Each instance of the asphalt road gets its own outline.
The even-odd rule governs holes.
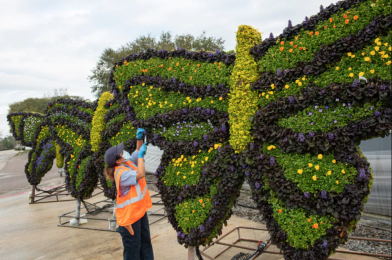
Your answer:
[[[27,163],[28,153],[24,153],[16,156],[19,151],[10,150],[5,151],[0,151],[0,196],[7,193],[14,192],[16,193],[28,190],[31,187],[27,180],[24,170],[25,164]],[[46,181],[60,177],[54,162],[52,169],[42,178],[42,181]]]

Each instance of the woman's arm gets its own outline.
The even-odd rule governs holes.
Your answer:
[[[143,140],[137,140],[136,152],[137,150],[138,152],[140,148],[143,144]]]
[[[138,158],[138,165],[136,177],[137,181],[140,179],[145,177],[145,170],[144,159],[142,158]]]

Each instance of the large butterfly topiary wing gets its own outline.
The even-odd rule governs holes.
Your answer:
[[[255,145],[247,151],[248,164],[244,170],[251,185],[255,200],[266,220],[272,239],[283,251],[286,259],[326,259],[342,243],[346,240],[360,218],[373,181],[369,164],[357,147],[361,140],[388,135],[392,127],[391,108],[391,29],[392,17],[387,1],[343,1],[322,10],[316,15],[299,25],[285,29],[284,33],[276,38],[271,37],[253,48],[252,52],[258,62],[261,76],[251,87],[259,94],[259,109],[255,115],[253,130]]]
[[[36,113],[16,112],[18,113],[11,113],[7,115],[7,119],[11,127],[12,134],[16,140],[20,140],[22,145],[28,146],[32,146],[34,139],[34,135],[37,131],[38,128],[44,120],[44,116],[40,114]]]
[[[229,136],[228,119],[228,103],[229,81],[235,58],[234,54],[195,52],[180,50],[170,52],[149,50],[145,53],[130,55],[114,66],[111,79],[114,95],[114,99],[106,105],[108,109],[105,119],[107,127],[102,135],[108,147],[123,141],[131,151],[135,148],[135,129],[142,127],[147,131],[148,142],[157,146],[164,151],[160,165],[155,174],[158,179],[157,184],[170,222],[178,233],[178,241],[187,245],[207,244],[219,233],[223,224],[230,215],[232,206],[238,194],[240,186],[244,178],[240,175],[241,164],[231,147],[227,145]]]
[[[97,185],[99,171],[91,160],[93,152],[91,149],[90,136],[93,114],[96,109],[97,104],[94,102],[89,102],[77,100],[61,99],[49,103],[46,112],[46,118],[51,136],[61,148],[59,152],[65,157],[65,169],[67,189],[73,197],[85,199],[91,196],[94,189]]]

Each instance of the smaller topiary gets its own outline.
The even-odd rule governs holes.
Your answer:
[[[99,145],[102,140],[101,139],[101,132],[105,129],[105,125],[104,116],[106,113],[106,108],[104,107],[107,102],[111,99],[113,99],[113,95],[108,92],[104,92],[101,96],[98,102],[98,106],[94,113],[94,115],[92,121],[92,128],[90,133],[90,137],[91,141],[92,151],[97,152],[99,148]]]
[[[64,157],[60,152],[61,147],[57,143],[55,144],[56,150],[56,166],[60,169],[64,167]]]

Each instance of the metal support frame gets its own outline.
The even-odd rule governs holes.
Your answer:
[[[29,204],[48,203],[58,202],[75,201],[75,199],[71,197],[71,199],[68,199],[70,194],[69,194],[65,184],[61,185],[53,188],[59,188],[51,193],[43,191],[39,192],[36,193],[36,185],[32,185],[32,191]],[[99,186],[96,188],[100,191],[90,197],[94,197],[102,193],[103,193],[103,188]],[[46,201],[41,201],[49,198],[52,200]]]
[[[237,226],[228,232],[212,242],[212,244],[204,248],[200,251],[203,256],[211,260],[215,260],[221,255],[229,249],[233,247],[238,248],[244,249],[252,251],[255,251],[257,248],[245,246],[237,245],[237,243],[242,241],[249,242],[253,242],[257,243],[260,241],[255,239],[251,239],[241,238],[240,229],[246,229],[264,231],[269,231],[265,228],[258,228],[241,226]],[[376,254],[363,252],[351,251],[340,250],[336,250],[337,252],[350,254],[361,255],[390,258],[392,257],[391,255],[381,254]],[[212,247],[214,244],[223,245],[228,247],[218,253],[217,255],[213,256],[208,255],[205,251]],[[367,241],[378,242],[391,243],[392,240],[382,239],[369,238],[359,237],[349,237],[350,240],[363,240]],[[232,243],[225,243],[220,241],[224,238],[237,230],[238,238]],[[255,259],[263,253],[275,254],[284,255],[280,252],[276,251],[267,250],[270,245],[271,245],[271,241],[269,241],[264,251],[256,255],[251,259]],[[330,260],[345,260],[338,258],[327,258]]]
[[[95,221],[109,221],[109,229],[96,228],[84,227],[79,225],[74,227],[69,225],[71,219],[75,218],[75,212],[77,215],[77,210],[71,211],[58,216],[59,222],[58,227],[65,227],[82,229],[113,232],[116,232],[117,221],[115,217],[114,210],[114,201],[107,199],[93,203],[89,203],[82,200],[82,207],[80,207],[80,210],[84,210],[88,211],[83,215],[80,215],[80,219],[85,219]],[[153,211],[147,211],[147,216],[159,216],[160,218],[149,223],[151,225],[161,220],[167,216],[167,215],[163,207]],[[106,212],[112,215],[111,219],[95,217],[91,217],[101,212]],[[159,196],[159,194],[156,194],[150,197],[153,198]],[[97,205],[101,203],[106,203],[101,207]],[[152,202],[153,205],[161,205],[160,203],[156,204],[156,202]],[[162,211],[163,209],[163,213],[156,213]],[[63,221],[64,218],[69,220]],[[93,208],[93,210],[90,209]]]

